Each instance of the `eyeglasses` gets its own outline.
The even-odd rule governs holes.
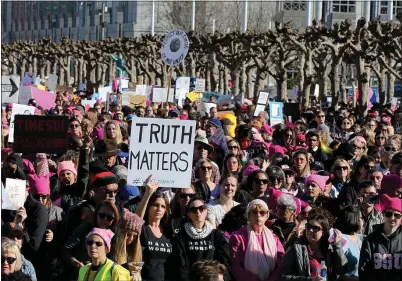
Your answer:
[[[251,214],[255,215],[256,216],[258,215],[263,216],[267,215],[268,212],[264,210],[259,210],[261,211],[257,210],[253,210],[252,212],[251,210]]]
[[[39,199],[47,199],[47,196],[49,195],[42,194],[34,196],[34,198],[38,200]]]
[[[192,194],[181,193],[180,195],[179,193],[179,198],[181,199],[185,199],[189,198],[192,199],[194,198],[196,194],[192,193]]]
[[[306,224],[306,229],[309,231],[314,232],[314,233],[322,230],[322,228],[318,226],[313,225],[309,223]]]
[[[101,219],[105,219],[106,218],[109,222],[114,220],[116,218],[112,215],[111,215],[103,213],[98,213],[98,217]]]
[[[228,146],[228,149],[238,149],[238,146]]]
[[[400,213],[398,213],[390,211],[385,211],[384,214],[385,217],[390,218],[393,216],[396,218],[394,219],[400,219],[402,218],[402,214]]]
[[[264,185],[268,184],[268,180],[266,179],[261,179],[255,178],[254,181],[254,183]]]
[[[71,128],[71,129],[80,127],[80,125],[78,124],[71,124],[70,123],[69,128]]]
[[[338,171],[344,170],[348,170],[348,167],[344,166],[339,166],[334,169]]]
[[[385,151],[390,152],[388,151],[397,152],[397,149],[395,147],[389,146],[385,146],[384,149]]]
[[[384,140],[386,138],[384,137],[378,136],[380,137],[376,137],[377,141],[379,139],[380,140]]]
[[[367,164],[363,166],[365,170],[371,170],[377,168],[375,166],[367,165]]]
[[[372,193],[362,193],[361,196],[363,198],[370,196],[373,196],[378,194],[374,192],[370,192]]]
[[[199,151],[204,150],[208,150],[206,148],[202,146],[198,146],[197,149]]]
[[[189,212],[194,213],[194,214],[198,212],[199,211],[201,213],[205,211],[207,209],[205,205],[200,205],[202,206],[195,207],[191,207],[189,208]]]
[[[16,258],[9,257],[5,257],[3,256],[2,255],[1,260],[3,264],[6,260],[9,265],[13,264],[16,260]]]
[[[290,172],[285,172],[285,176],[288,177],[290,177],[294,175],[293,172],[289,171]]]
[[[282,179],[278,177],[269,177],[269,181],[273,183],[277,181],[278,183],[282,182]]]
[[[104,245],[104,244],[103,242],[88,240],[87,242],[86,240],[86,245],[88,246],[92,246],[94,244],[97,246],[95,247],[100,247]]]
[[[203,171],[207,171],[208,169],[208,171],[212,170],[212,167],[210,166],[200,166],[200,167]]]

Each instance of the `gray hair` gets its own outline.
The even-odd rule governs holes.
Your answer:
[[[285,206],[295,211],[296,211],[297,207],[292,195],[286,194],[282,194],[278,199],[278,204],[281,205]]]

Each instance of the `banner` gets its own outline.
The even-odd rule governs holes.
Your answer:
[[[26,180],[22,180],[16,179],[6,178],[6,184],[4,192],[7,199],[4,200],[2,205],[2,209],[13,210],[18,210],[19,208],[24,206],[25,200],[26,184]]]
[[[230,95],[222,95],[218,97],[217,102],[218,106],[222,107],[223,106],[227,106],[231,104],[232,102],[232,95],[228,94]]]
[[[8,138],[8,142],[14,142],[14,134],[15,120],[15,116],[18,115],[34,115],[35,111],[35,107],[26,105],[17,104],[13,104],[11,117],[10,119],[9,134]]]
[[[152,175],[153,181],[159,182],[161,187],[180,188],[186,188],[190,186],[191,182],[194,142],[196,126],[196,122],[192,120],[181,120],[150,118],[134,118],[132,121],[130,147],[129,170],[127,184],[137,186],[143,186],[147,176]]]
[[[35,115],[31,116],[23,115],[16,115],[14,123],[14,140],[13,149],[15,152],[34,153],[62,154],[66,152],[68,148],[68,116],[43,116]]]

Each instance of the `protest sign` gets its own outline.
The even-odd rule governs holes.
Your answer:
[[[85,110],[86,113],[90,108],[93,108],[95,103],[96,103],[96,100],[81,100],[81,105],[84,106]]]
[[[36,85],[35,87],[40,90],[46,91],[46,87],[42,85]]]
[[[28,86],[28,89],[24,87],[24,95],[25,95],[25,90],[29,92],[24,97],[26,102],[24,104],[28,104],[29,99],[35,99],[37,103],[37,105],[42,107],[42,108],[47,110],[51,108],[55,105],[56,94],[48,91],[45,91],[33,86]],[[19,103],[23,104],[21,100],[21,102]],[[27,97],[28,99],[27,101],[26,99]]]
[[[253,115],[256,116],[258,116],[259,113],[265,111],[266,105],[262,104],[257,104],[255,108],[254,113]]]
[[[22,180],[16,179],[6,178],[5,194],[6,194],[8,201],[9,205],[7,206],[2,205],[2,209],[13,210],[18,210],[19,208],[24,206],[25,200],[26,184],[26,180]]]
[[[146,90],[147,86],[145,85],[136,85],[136,91],[135,91],[137,95],[142,95],[146,96]]]
[[[36,79],[36,74],[35,74],[31,72],[26,72],[25,71],[24,76],[22,79],[22,85],[35,85]]]
[[[203,92],[202,95],[202,100],[206,102],[209,102],[211,98],[211,97],[215,97],[216,99],[217,100],[222,94],[215,92]]]
[[[15,116],[18,115],[34,115],[35,111],[35,107],[26,105],[17,104],[13,104],[12,113],[10,121],[9,132],[8,142],[14,142],[14,134]]]
[[[209,116],[210,110],[211,108],[216,107],[218,106],[214,103],[212,103],[200,102],[197,106],[197,111],[201,113],[201,116],[205,116],[203,115],[208,114]]]
[[[201,99],[199,98],[203,95],[202,94],[198,92],[193,91],[189,93],[186,95],[186,99],[187,98],[192,102],[197,101],[195,100]]]
[[[79,91],[84,91],[86,87],[86,84],[84,83],[80,83],[79,86]]]
[[[228,94],[230,95],[222,95],[218,97],[217,102],[218,106],[227,106],[231,104],[232,100],[232,95]]]
[[[13,149],[15,152],[34,153],[62,154],[66,152],[68,147],[68,116],[45,116],[35,115],[31,116],[23,115],[16,115],[14,123],[14,140]]]
[[[196,124],[195,120],[181,120],[150,118],[136,118],[132,120],[130,147],[129,170],[127,184],[137,186],[143,186],[147,176],[152,175],[153,181],[159,182],[161,186],[175,188],[185,188],[190,186],[191,182],[194,143]]]
[[[209,139],[209,142],[221,148],[225,155],[228,153],[228,150],[226,138],[224,132],[222,128],[218,128],[214,133]]]
[[[4,186],[2,182],[1,185],[1,205],[2,209],[7,209],[11,207],[11,204],[7,194],[6,193],[5,187]]]
[[[57,86],[58,76],[53,74],[49,74],[47,81],[47,86],[50,92],[51,91],[55,91]]]
[[[145,107],[146,105],[146,97],[142,95],[129,95],[129,105],[131,108],[135,108],[136,107],[141,106]]]
[[[175,89],[170,89],[170,91],[168,99],[167,100],[168,93],[168,89],[166,88],[153,88],[152,101],[155,102],[164,102],[168,101],[169,102],[173,102],[174,90]]]
[[[175,90],[175,97],[178,101],[179,106],[181,106],[183,105],[183,101],[186,97],[186,94],[190,92],[190,77],[180,77],[176,79]]]
[[[173,31],[166,33],[163,40],[161,50],[162,59],[165,64],[171,66],[177,65],[181,63],[187,55],[189,48],[189,40],[185,32],[181,30],[173,30]]]
[[[259,92],[257,104],[261,104],[266,105],[268,101],[269,95],[269,93],[268,92],[260,91]]]
[[[130,104],[130,96],[128,92],[123,91],[122,93],[121,102],[122,106],[129,106]]]
[[[295,122],[296,120],[300,119],[301,113],[300,104],[298,103],[284,103],[284,106],[283,111],[286,117],[287,115],[287,117],[291,116],[291,122]]]
[[[97,97],[103,101],[101,102],[107,102],[108,100],[108,93],[114,92],[112,90],[112,86],[109,86],[105,87],[99,88],[98,93],[99,93],[99,97]]]
[[[2,76],[1,79],[1,85],[2,103],[18,103],[19,93],[20,80],[20,76],[18,75],[11,75],[7,76]]]
[[[283,102],[271,102],[269,103],[270,119],[270,126],[272,126],[279,123],[283,123]]]
[[[198,92],[205,92],[205,79],[199,78],[196,79],[195,87],[195,91]]]

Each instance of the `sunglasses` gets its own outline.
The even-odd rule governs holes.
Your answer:
[[[71,124],[70,123],[69,128],[71,128],[71,129],[80,127],[80,125],[76,124]]]
[[[3,264],[6,260],[9,265],[13,264],[16,260],[16,258],[8,257],[3,257],[2,255],[1,260]]]
[[[228,149],[238,149],[238,146],[228,146]]]
[[[254,181],[254,183],[259,184],[263,184],[264,185],[268,184],[268,179],[261,179],[255,178]]]
[[[384,137],[378,137],[375,139],[383,140],[386,138]]]
[[[197,150],[201,151],[202,150],[208,150],[208,149],[202,146],[198,146],[200,147],[197,147]]]
[[[202,206],[195,207],[191,207],[189,208],[189,212],[196,214],[199,211],[201,213],[205,211],[207,209],[205,205],[200,205]]]
[[[209,171],[212,170],[212,167],[210,166],[203,166],[199,167],[204,171],[208,171],[207,170]]]
[[[339,166],[334,169],[338,171],[344,170],[348,170],[349,169],[345,166]]]
[[[103,242],[88,240],[87,242],[86,240],[86,245],[88,246],[92,246],[94,244],[97,246],[95,247],[100,247],[104,245],[104,244]]]
[[[114,220],[116,218],[112,215],[111,215],[103,213],[98,213],[98,217],[101,219],[105,219],[106,218],[109,222]]]
[[[252,214],[256,216],[258,215],[263,216],[267,215],[268,212],[264,210],[259,210],[261,211],[257,210],[255,210],[251,211]]]
[[[402,218],[402,214],[401,213],[397,213],[390,211],[385,211],[384,214],[385,217],[390,218],[393,216],[396,218],[394,219],[400,219]]]
[[[397,152],[397,149],[395,147],[389,146],[385,146],[384,149],[385,151],[390,152],[388,151]]]
[[[365,165],[363,166],[365,170],[371,170],[375,169],[375,166]]]
[[[306,224],[306,229],[309,231],[313,232],[317,232],[322,230],[322,228],[318,226],[313,225],[309,223]]]
[[[278,177],[269,177],[269,181],[273,183],[276,181],[279,183],[282,182],[282,179]]]
[[[179,198],[182,199],[188,199],[186,198],[192,199],[194,198],[196,194],[191,194],[181,193],[180,195],[179,193]]]
[[[40,199],[46,199],[48,195],[42,194],[41,195],[37,195],[33,197],[37,200]]]

